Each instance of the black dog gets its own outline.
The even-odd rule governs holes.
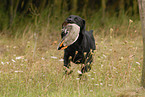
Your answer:
[[[79,36],[77,40],[71,45],[67,47],[64,51],[64,65],[66,69],[66,73],[68,74],[71,73],[69,69],[70,65],[70,61],[71,61],[77,64],[82,64],[81,73],[83,73],[87,72],[91,70],[91,63],[93,60],[92,56],[93,52],[96,48],[95,44],[95,40],[93,36],[93,30],[89,31],[86,31],[85,28],[85,20],[78,16],[74,15],[71,15],[67,18],[66,19],[62,25],[62,29],[63,28],[68,24],[77,24],[80,28]],[[65,34],[63,31],[61,34],[62,39],[65,35]]]

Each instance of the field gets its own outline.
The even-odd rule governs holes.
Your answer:
[[[80,70],[80,66],[72,63],[71,68],[74,72],[70,75],[64,75],[63,68],[63,51],[58,51],[57,46],[60,41],[60,29],[57,28],[56,32],[52,34],[48,33],[40,34],[34,33],[29,29],[28,33],[24,33],[21,37],[12,37],[8,35],[0,34],[0,96],[3,97],[84,97],[112,97],[116,96],[120,97],[141,96],[141,97],[145,96],[145,91],[140,87],[143,57],[142,38],[140,31],[140,22],[138,21],[127,20],[125,26],[123,22],[121,25],[116,25],[114,22],[114,25],[108,24],[109,26],[104,28],[102,27],[95,29],[95,26],[87,26],[87,29],[94,28],[94,37],[95,35],[97,49],[94,54],[94,60],[92,68],[90,72],[84,74],[81,79],[78,76],[78,70]],[[46,29],[45,26],[41,32],[45,32]],[[53,28],[52,32],[55,31]]]

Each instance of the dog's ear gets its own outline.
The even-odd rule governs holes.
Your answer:
[[[81,30],[82,34],[86,33],[85,32],[85,21],[86,20],[82,19]]]
[[[85,20],[83,18],[82,22],[82,26],[85,27]]]

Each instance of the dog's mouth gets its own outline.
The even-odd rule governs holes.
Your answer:
[[[64,35],[62,38],[61,42],[59,44],[57,49],[60,50],[66,49],[66,48],[72,44],[77,40],[79,36],[80,28],[77,24],[72,24],[68,23],[62,30]]]
[[[62,25],[63,28],[67,26],[68,22],[65,21]]]
[[[76,23],[70,20],[66,20],[62,25],[64,27],[65,27],[69,24],[76,24]]]

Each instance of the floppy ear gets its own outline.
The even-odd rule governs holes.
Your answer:
[[[85,32],[85,20],[83,18],[82,20],[81,31],[83,35]]]
[[[83,20],[83,25],[82,23],[84,29],[85,27],[85,20],[83,18],[82,22]]]

